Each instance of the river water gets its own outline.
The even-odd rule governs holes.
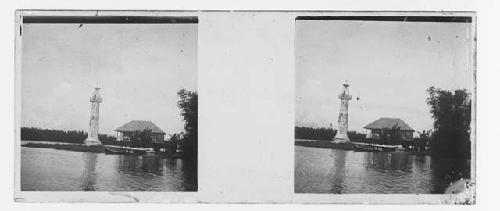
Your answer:
[[[319,148],[314,148],[299,146],[295,146],[295,193],[414,193],[443,193],[447,186],[452,182],[462,178],[470,178],[470,160],[461,160],[439,159],[426,155],[415,155],[400,153],[366,152],[358,152],[342,150]]]
[[[188,161],[180,159],[166,159],[155,155],[149,156],[123,155],[106,155],[102,153],[79,152],[42,148],[33,148],[21,147],[21,190],[24,191],[197,191],[197,167],[195,161]]]

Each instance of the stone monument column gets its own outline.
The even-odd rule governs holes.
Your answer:
[[[101,145],[101,143],[98,138],[98,131],[99,111],[99,105],[102,101],[102,98],[100,97],[99,90],[101,88],[95,88],[95,90],[93,96],[92,95],[90,99],[91,105],[91,109],[90,114],[89,127],[88,136],[84,143],[86,144],[84,145]]]
[[[339,113],[338,122],[338,130],[333,140],[336,143],[342,143],[349,142],[350,140],[348,136],[348,101],[352,99],[352,97],[349,93],[348,89],[349,85],[348,86],[347,82],[343,84],[344,88],[341,94],[339,96],[340,101],[341,99],[341,104]]]

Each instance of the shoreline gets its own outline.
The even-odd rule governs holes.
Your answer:
[[[330,141],[316,140],[296,139],[295,140],[295,146],[300,146],[318,148],[326,148],[333,149],[350,150],[354,150],[354,146],[350,143],[334,143]]]
[[[46,148],[59,150],[63,150],[79,152],[101,153],[105,153],[105,149],[104,146],[110,146],[119,147],[121,146],[109,145],[88,145],[71,143],[59,142],[43,142],[39,143],[36,141],[30,141],[23,140],[21,143],[21,147],[34,148]],[[191,159],[183,155],[177,154],[171,154],[163,152],[155,152],[154,155],[159,156],[166,158],[179,159]]]
[[[56,143],[58,142],[52,143],[36,143],[30,142],[25,144],[21,144],[21,147],[36,148],[48,148],[60,150],[64,150],[80,152],[81,152],[104,153],[105,151],[104,146],[100,145],[93,145],[89,146],[81,144],[65,143]]]
[[[354,150],[354,147],[352,143],[334,143],[330,141],[322,140],[317,140],[299,139],[295,139],[294,144],[295,146],[299,146],[315,148],[340,149],[338,150]],[[383,153],[395,153],[402,154],[421,155],[427,155],[431,156],[431,152],[421,152],[413,151],[401,150],[397,150],[394,152],[380,152]]]

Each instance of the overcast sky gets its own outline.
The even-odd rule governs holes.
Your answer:
[[[383,21],[346,21],[324,20],[297,20],[296,28],[296,126],[328,127],[331,122],[336,129],[340,102],[338,96],[342,89],[342,83],[347,80],[351,86],[350,91],[354,98],[349,103],[349,130],[364,131],[363,127],[381,117],[399,117],[416,130],[432,129],[433,123],[426,100],[427,96],[426,89],[432,86],[445,89],[454,89],[465,88],[470,92],[472,88],[472,77],[470,23],[389,22]]]
[[[177,103],[178,99],[176,93],[180,88],[196,91],[197,75],[197,24],[85,24],[81,27],[77,24],[23,24],[22,49],[22,126],[70,130],[87,130],[88,126],[90,107],[89,99],[96,85],[100,86],[103,100],[100,110],[100,133],[114,134],[113,130],[131,120],[151,120],[168,134],[183,131],[183,123]]]

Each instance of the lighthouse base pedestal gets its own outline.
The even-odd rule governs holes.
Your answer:
[[[333,138],[332,142],[335,143],[349,143],[350,141],[350,140],[347,134],[341,133],[343,134],[338,134]]]
[[[102,145],[102,144],[98,139],[94,138],[87,138],[84,142],[85,145]]]
[[[331,141],[334,143],[350,143],[350,140],[349,139],[341,138],[335,138]]]

